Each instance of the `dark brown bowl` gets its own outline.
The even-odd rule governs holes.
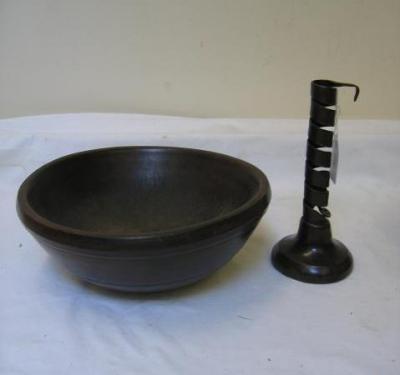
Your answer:
[[[200,280],[224,265],[244,244],[265,212],[270,200],[270,188],[267,178],[259,169],[239,159],[207,151],[168,147],[119,147],[82,152],[62,157],[43,166],[28,177],[20,187],[17,200],[17,208],[20,219],[42,246],[76,276],[91,283],[114,289],[139,292],[156,291],[175,288]]]

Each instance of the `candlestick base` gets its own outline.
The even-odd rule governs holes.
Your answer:
[[[318,226],[305,222],[302,218],[298,234],[285,237],[275,245],[272,251],[272,262],[275,268],[288,277],[307,283],[323,284],[336,282],[342,280],[352,271],[353,263],[352,255],[344,244],[339,241],[332,238],[329,223],[322,226]]]

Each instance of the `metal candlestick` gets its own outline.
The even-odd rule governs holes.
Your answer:
[[[321,148],[332,148],[334,141],[334,129],[336,118],[337,88],[345,86],[355,88],[354,102],[359,94],[359,87],[353,84],[336,82],[327,80],[316,80],[311,82],[311,106],[307,147],[303,208],[303,213],[297,234],[285,237],[275,245],[272,251],[272,264],[283,274],[294,279],[310,283],[330,283],[338,281],[346,277],[352,270],[353,262],[351,254],[345,245],[332,237],[331,228],[329,220],[330,214],[327,208],[329,197],[328,190],[332,164],[332,152]]]

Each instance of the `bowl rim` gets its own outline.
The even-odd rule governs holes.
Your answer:
[[[157,241],[183,235],[184,237],[228,221],[237,226],[244,223],[249,213],[252,209],[263,212],[267,207],[271,198],[271,191],[269,182],[265,174],[258,168],[247,162],[232,156],[212,151],[192,148],[169,146],[118,146],[92,149],[72,153],[55,159],[43,165],[30,174],[22,183],[17,193],[17,213],[24,225],[35,233],[47,239],[52,238],[62,243],[63,239],[70,238],[92,240],[127,241]],[[240,206],[224,214],[198,223],[161,231],[138,234],[121,234],[103,233],[90,230],[79,229],[54,222],[36,212],[29,202],[28,194],[34,183],[36,177],[48,168],[66,160],[88,155],[99,155],[103,153],[113,153],[122,151],[173,152],[198,154],[222,160],[227,160],[246,170],[258,180],[258,187],[255,193]],[[218,234],[218,230],[214,230],[214,234]]]

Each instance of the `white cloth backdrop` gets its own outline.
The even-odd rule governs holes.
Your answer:
[[[272,268],[269,257],[272,245],[282,237],[296,231],[301,212],[307,120],[263,120],[197,119],[154,116],[101,114],[70,114],[0,120],[0,374],[26,374],[141,374],[167,375],[172,374],[218,374],[399,375],[400,368],[400,123],[384,121],[340,121],[340,156],[337,186],[333,186],[330,205],[334,235],[350,248],[356,261],[354,271],[345,281],[329,285],[309,285],[286,278]],[[163,294],[135,295],[108,292],[80,283],[56,266],[22,226],[15,213],[16,192],[23,179],[36,168],[56,157],[80,150],[117,145],[171,145],[212,150],[236,156],[256,165],[266,173],[272,185],[272,202],[261,223],[243,250],[226,266],[208,279],[193,286]]]

